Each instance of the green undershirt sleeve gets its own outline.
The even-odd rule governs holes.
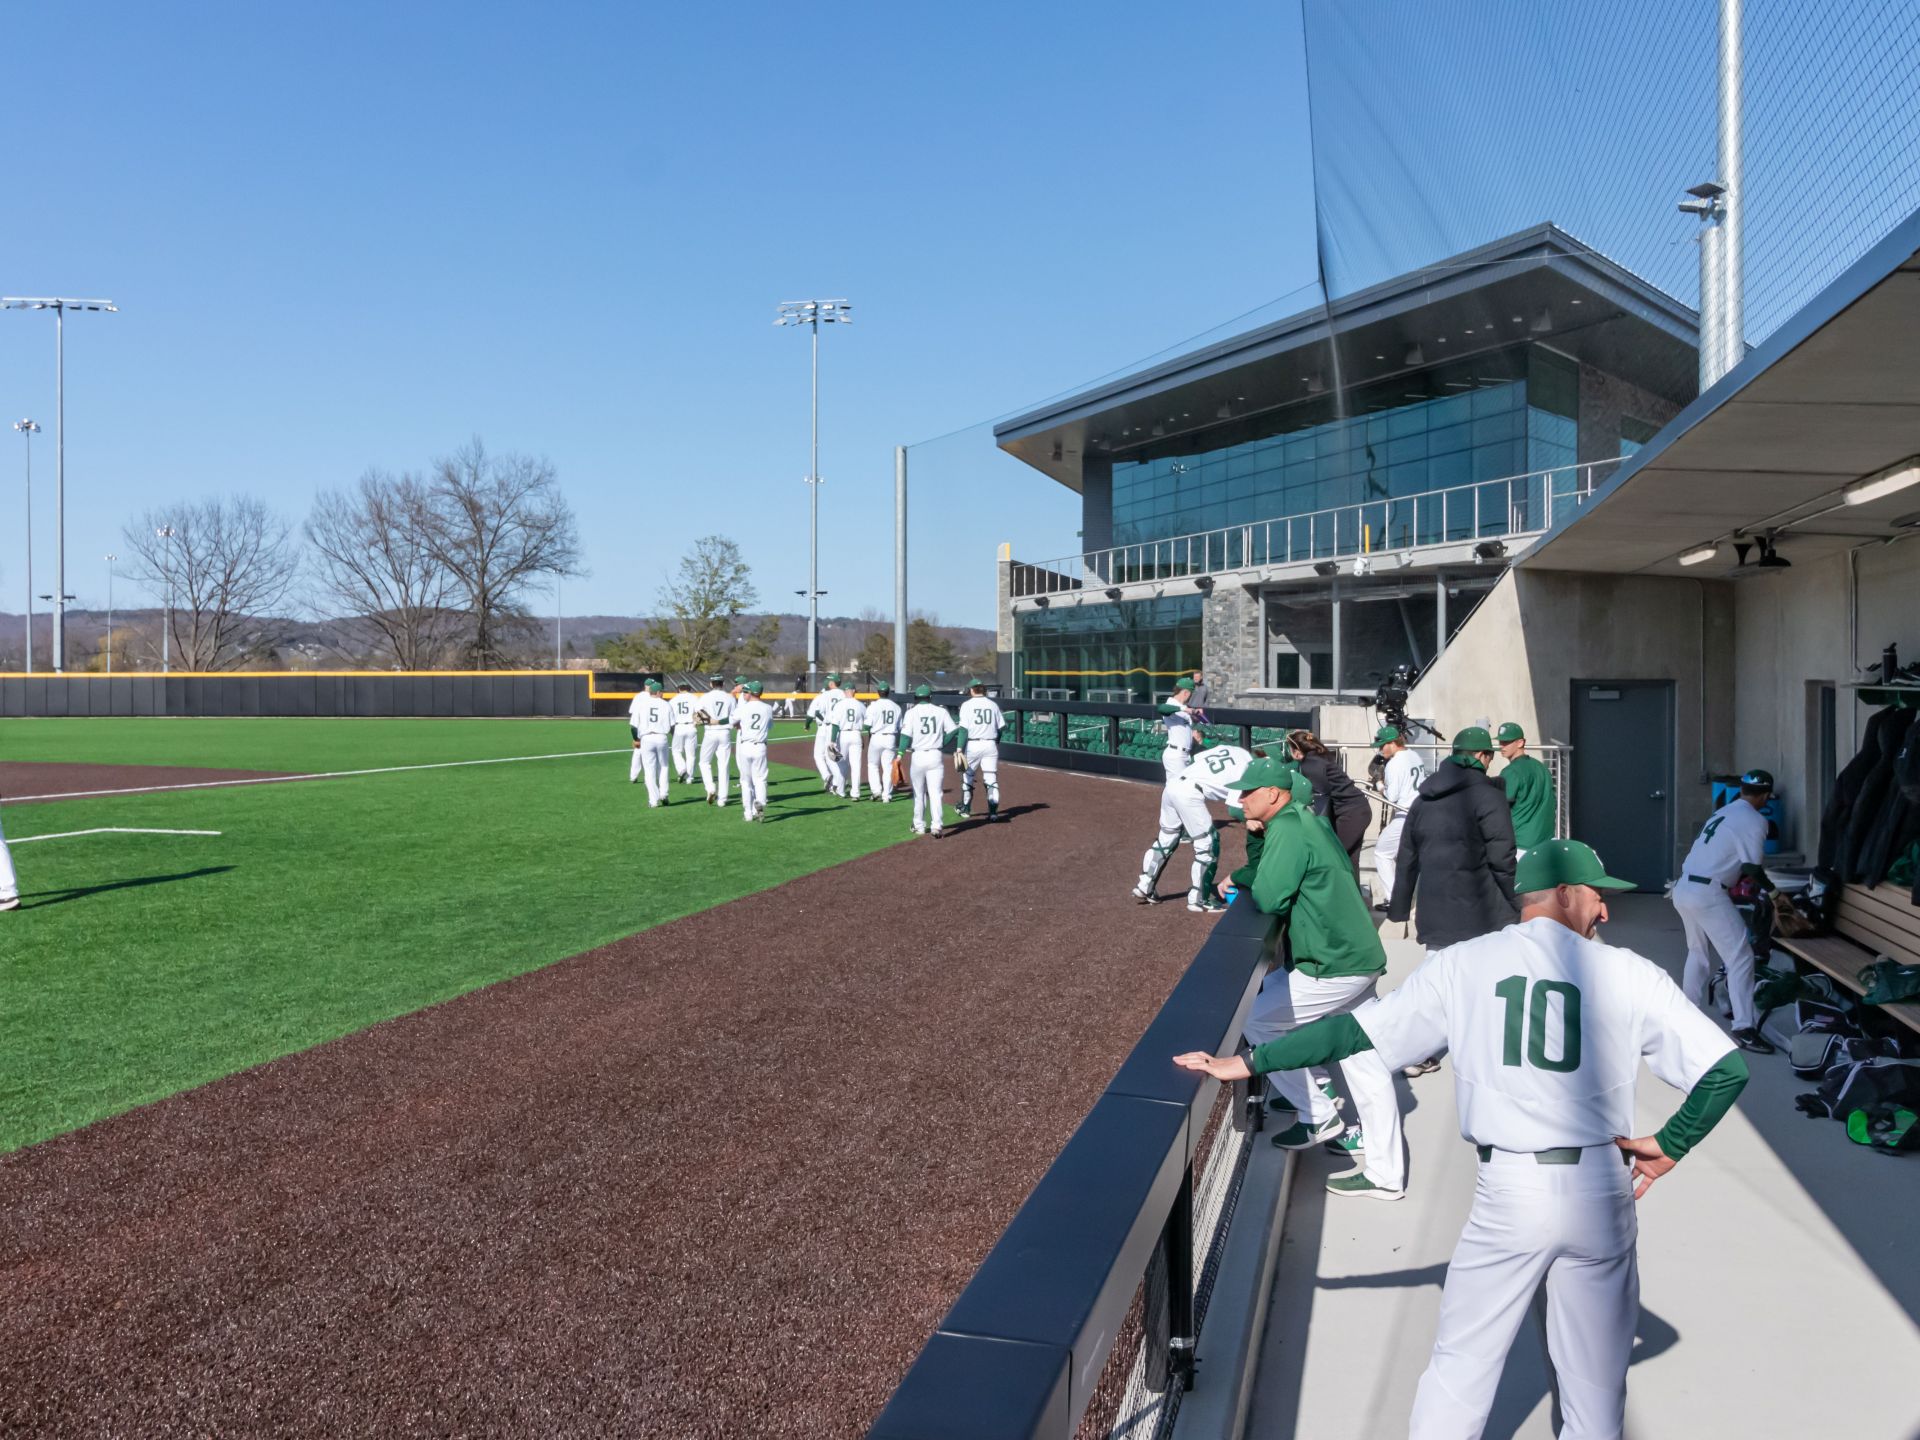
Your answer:
[[[1245,834],[1247,861],[1245,865],[1231,873],[1230,878],[1235,887],[1250,891],[1259,866],[1265,839],[1264,831],[1247,830]]]
[[[1181,707],[1172,703],[1161,703],[1156,708],[1158,713],[1164,715],[1168,715],[1176,713]]]
[[[964,750],[968,742],[966,729],[958,726],[954,732],[956,749]]]
[[[1655,1137],[1665,1155],[1677,1161],[1683,1158],[1706,1136],[1731,1108],[1749,1079],[1749,1068],[1738,1053],[1730,1053],[1715,1064],[1690,1091],[1680,1107]]]
[[[1345,1013],[1312,1022],[1255,1048],[1250,1057],[1250,1067],[1257,1076],[1274,1071],[1300,1069],[1329,1063],[1373,1048],[1371,1041],[1352,1014]]]

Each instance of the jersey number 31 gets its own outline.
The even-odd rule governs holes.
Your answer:
[[[1526,976],[1514,975],[1494,985],[1494,992],[1505,1003],[1503,1065],[1517,1067],[1523,1064],[1522,1033],[1525,1029],[1525,1061],[1538,1069],[1563,1073],[1578,1069],[1581,1059],[1581,992],[1570,982],[1542,979],[1534,983],[1529,1004]],[[1550,1058],[1545,1040],[1553,996],[1559,995],[1560,1042],[1558,1058]]]

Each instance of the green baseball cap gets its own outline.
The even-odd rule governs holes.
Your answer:
[[[654,693],[661,693],[662,689],[662,685],[660,681],[655,679],[650,679],[644,682],[645,689]]]
[[[1525,731],[1517,722],[1505,722],[1498,727],[1494,737],[1497,742],[1501,745],[1526,739]]]
[[[736,675],[732,683],[739,686],[744,686],[748,683],[747,678],[743,675]]]
[[[1742,774],[1739,781],[1743,787],[1772,791],[1775,786],[1774,778],[1769,771],[1756,767]]]
[[[839,684],[840,680],[840,676],[836,673],[830,673],[825,677],[828,684],[833,685]]]
[[[932,692],[930,685],[924,683],[917,686],[914,691],[915,698],[926,699],[930,697]]]
[[[1372,741],[1376,746],[1398,741],[1402,738],[1398,726],[1384,725],[1378,729]]]
[[[708,677],[710,682],[713,686],[717,687],[723,684],[725,677],[719,674],[713,674]]]
[[[890,682],[883,680],[876,682],[875,689],[877,694],[889,694],[891,690]]]
[[[744,687],[750,694],[758,696],[762,693],[763,687],[763,683],[757,680],[744,681]]]
[[[1596,853],[1584,843],[1569,839],[1553,839],[1529,848],[1518,863],[1514,885],[1515,892],[1522,894],[1553,889],[1559,885],[1580,885],[1609,890],[1630,890],[1636,888],[1632,883],[1609,876]]]
[[[1300,777],[1296,767],[1271,757],[1262,757],[1251,762],[1236,781],[1230,783],[1226,788],[1241,792],[1247,792],[1268,788],[1278,788],[1291,792]]]
[[[1490,753],[1497,748],[1485,726],[1471,726],[1457,732],[1452,741],[1452,749],[1454,753]]]

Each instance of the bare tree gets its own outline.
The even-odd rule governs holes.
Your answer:
[[[752,630],[736,635],[744,614],[759,601],[749,568],[736,542],[722,535],[701,536],[680,562],[674,578],[660,590],[658,603],[666,613],[631,634],[602,645],[600,654],[621,664],[695,675],[721,664],[747,668],[765,663],[778,634],[778,618],[765,616]]]
[[[328,609],[366,622],[379,635],[386,658],[403,670],[428,669],[440,662],[462,626],[453,574],[430,539],[430,497],[428,485],[415,475],[394,476],[371,468],[361,476],[353,492],[322,491],[302,529],[311,548],[315,589]]]
[[[453,455],[437,462],[429,485],[423,526],[433,555],[449,572],[468,616],[466,659],[478,668],[494,667],[503,662],[512,633],[524,628],[527,618],[521,597],[535,577],[579,574],[580,556],[575,519],[558,486],[555,470],[548,461],[512,454],[490,455],[477,437]]]
[[[300,558],[288,526],[256,499],[243,496],[170,506],[143,513],[138,523],[123,530],[123,541],[134,561],[129,572],[157,599],[172,606],[171,631],[173,652],[184,670],[209,671],[232,668],[272,651],[284,623],[276,614],[299,574]]]

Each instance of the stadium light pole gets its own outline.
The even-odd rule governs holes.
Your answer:
[[[13,423],[13,429],[22,434],[25,442],[25,579],[26,583],[25,652],[25,670],[28,675],[33,673],[32,639],[33,603],[34,596],[32,574],[32,519],[31,448],[33,435],[40,432],[41,426],[30,418],[24,418]]]
[[[562,668],[562,589],[562,576],[556,570],[555,577],[556,617],[555,640],[555,659],[554,667],[557,672]]]
[[[56,320],[56,581],[51,664],[55,673],[64,673],[64,612],[67,597],[64,590],[64,316],[68,310],[117,313],[117,306],[109,300],[59,297],[0,297],[0,308],[27,310],[53,310]]]
[[[812,438],[810,468],[806,483],[810,486],[810,534],[808,648],[808,671],[810,680],[819,670],[818,600],[823,593],[818,586],[818,497],[821,480],[818,467],[818,382],[819,328],[822,323],[851,323],[850,304],[844,299],[780,302],[774,324],[778,326],[808,326],[811,331],[812,372],[811,427]]]
[[[155,534],[163,543],[163,553],[167,556],[166,569],[166,590],[163,629],[162,675],[170,674],[170,645],[171,615],[173,604],[173,574],[171,566],[172,547],[170,543],[176,533],[173,526],[161,526],[156,529]]]
[[[104,557],[108,566],[108,616],[106,642],[107,665],[106,672],[110,676],[113,672],[113,632],[114,610],[114,565],[118,557],[109,551]]]

